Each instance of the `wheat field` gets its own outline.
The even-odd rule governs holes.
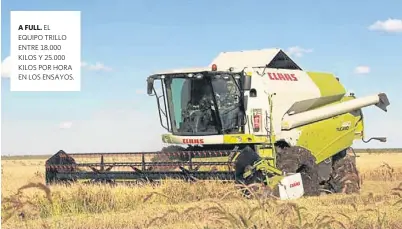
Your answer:
[[[377,153],[371,149],[370,153],[361,153],[357,159],[358,166],[362,179],[362,189],[360,194],[348,195],[339,194],[316,197],[306,197],[291,201],[280,201],[275,199],[258,197],[248,199],[241,197],[237,188],[231,183],[211,182],[188,183],[176,181],[165,181],[158,185],[128,186],[116,186],[75,184],[70,186],[53,186],[49,188],[44,185],[44,159],[26,158],[2,159],[2,228],[47,228],[80,229],[89,228],[110,229],[125,228],[129,229],[142,228],[176,228],[180,229],[195,228],[205,229],[210,228],[346,228],[402,228],[402,154],[389,152]]]

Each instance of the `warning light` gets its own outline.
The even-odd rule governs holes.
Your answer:
[[[212,71],[217,71],[217,66],[218,65],[214,64],[212,66]]]

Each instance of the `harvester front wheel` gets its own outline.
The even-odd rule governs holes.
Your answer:
[[[359,193],[360,189],[360,180],[358,171],[356,165],[356,160],[354,156],[347,153],[347,149],[339,153],[340,157],[336,160],[334,160],[333,165],[333,171],[330,178],[329,183],[332,191],[336,193],[344,193],[346,194]]]
[[[315,157],[307,150],[301,147],[287,147],[283,148],[277,148],[277,168],[286,173],[301,173],[302,179],[305,196],[318,196],[320,193],[320,189],[318,171],[318,167],[316,163]]]
[[[253,183],[257,180],[258,180],[259,174],[256,176],[252,176],[247,179],[243,179],[243,174],[246,172],[247,168],[253,166],[256,161],[260,160],[260,158],[258,154],[252,149],[249,147],[245,147],[240,153],[237,157],[235,163],[235,174],[236,182],[238,183],[242,183],[246,185],[252,184]]]
[[[252,193],[257,194],[257,193],[261,187],[258,187],[264,184],[264,176],[261,171],[255,171],[248,177],[244,179],[243,175],[246,171],[252,169],[254,163],[261,159],[260,157],[251,147],[247,146],[240,153],[236,158],[235,165],[235,178],[236,184],[241,185],[241,189],[244,196],[248,197],[248,198],[252,196]]]

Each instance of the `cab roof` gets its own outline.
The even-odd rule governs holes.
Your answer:
[[[273,48],[269,49],[251,50],[240,51],[222,52],[217,55],[213,60],[208,67],[202,67],[190,68],[178,69],[163,71],[154,74],[161,74],[184,73],[198,72],[205,71],[210,71],[213,64],[217,65],[218,71],[226,71],[232,68],[236,69],[240,71],[246,67],[257,68],[262,68],[264,67],[281,69],[302,70],[284,51],[278,48]]]

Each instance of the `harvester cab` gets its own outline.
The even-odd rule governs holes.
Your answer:
[[[101,156],[101,162],[89,164],[76,162],[78,155],[67,154],[63,152],[48,160],[47,169],[48,181],[86,179],[100,179],[104,181],[127,180],[157,180],[167,178],[194,180],[207,180],[211,179],[230,180],[245,184],[259,183],[272,189],[273,193],[283,199],[291,199],[306,195],[317,195],[323,192],[359,192],[360,185],[354,157],[349,152],[355,140],[364,140],[364,122],[362,108],[374,105],[385,111],[390,103],[386,95],[381,93],[359,98],[348,94],[338,78],[331,73],[312,72],[303,70],[283,51],[279,49],[256,50],[220,53],[207,67],[165,71],[154,74],[147,78],[147,94],[155,96],[159,112],[159,120],[168,133],[162,135],[162,142],[170,145],[157,152],[123,153],[134,158],[132,162],[107,162],[104,158],[118,155],[102,153],[78,154]],[[61,162],[60,156],[75,158],[64,163],[73,164],[75,169],[66,170],[57,169],[55,161]],[[373,139],[385,142],[387,138],[375,137]],[[125,168],[131,171],[116,171],[116,168]],[[352,165],[345,169],[345,164]]]
[[[220,135],[234,133],[240,133],[245,130],[241,130],[245,112],[243,99],[243,82],[246,77],[243,72],[217,71],[214,64],[213,69],[194,72],[190,70],[187,72],[153,75],[148,78],[148,94],[158,96],[157,90],[153,86],[154,80],[161,80],[162,89],[161,96],[157,98],[163,98],[164,106],[159,106],[161,123],[164,128],[174,135],[181,136],[202,136]],[[183,137],[181,144],[197,143],[196,138],[192,141],[188,142]]]

